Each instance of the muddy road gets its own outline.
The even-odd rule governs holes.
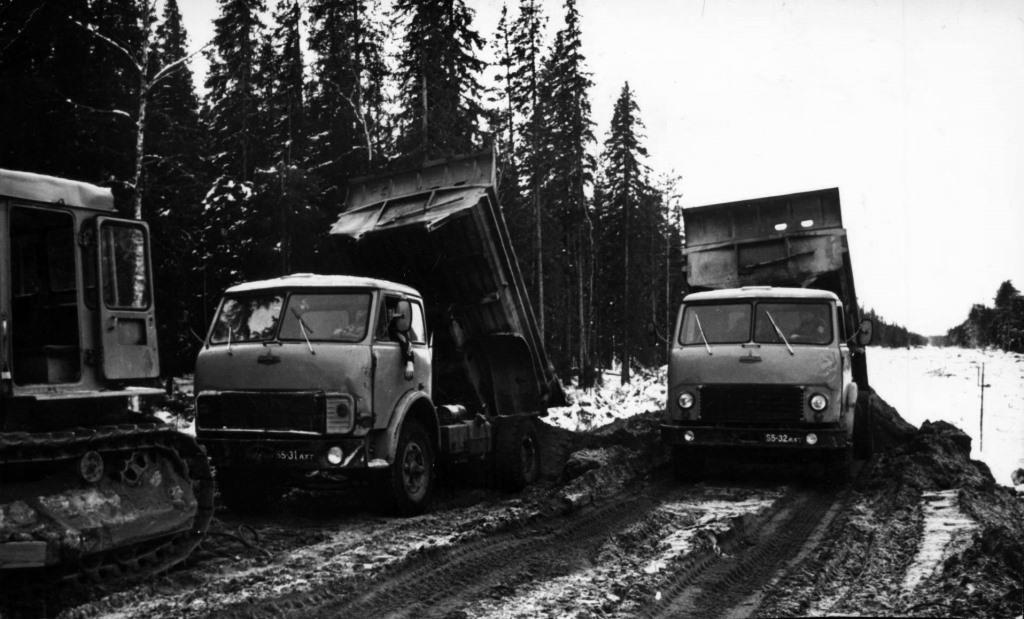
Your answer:
[[[712,474],[696,483],[675,481],[654,439],[654,418],[640,415],[586,438],[552,431],[549,442],[559,448],[544,461],[548,479],[520,495],[501,494],[469,479],[450,480],[443,488],[434,512],[406,520],[382,516],[365,506],[360,495],[293,494],[266,516],[241,516],[220,509],[212,536],[186,565],[139,586],[91,594],[91,600],[71,606],[52,600],[43,612],[68,617],[292,616],[493,617],[647,617],[692,616],[725,617],[814,615],[1019,616],[1024,610],[1024,502],[1008,488],[995,485],[985,465],[966,459],[962,434],[947,424],[928,425],[857,468],[853,479],[841,484],[764,463],[713,463]]]

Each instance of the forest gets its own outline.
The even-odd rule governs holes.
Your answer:
[[[948,330],[945,338],[947,345],[974,348],[992,347],[1011,352],[1024,353],[1024,295],[1012,285],[1012,281],[1008,280],[1002,283],[996,293],[993,308],[978,303],[972,307],[967,318],[960,324]]]
[[[500,155],[500,198],[544,338],[560,373],[567,378],[622,359],[624,382],[632,367],[664,362],[667,332],[682,291],[682,236],[676,177],[649,168],[637,95],[624,83],[610,119],[593,119],[588,92],[593,84],[581,46],[580,14],[575,0],[566,0],[559,15],[546,15],[539,0],[519,0],[502,9],[498,24],[479,24],[462,0],[279,0],[219,0],[213,40],[199,43],[210,67],[201,89],[195,86],[187,32],[176,0],[0,0],[0,118],[0,166],[93,182],[111,187],[132,217],[147,220],[152,232],[163,373],[189,372],[220,291],[234,283],[295,272],[338,273],[341,266],[326,230],[339,213],[348,180],[493,147]],[[609,129],[598,136],[598,120]]]
[[[609,119],[593,119],[588,92],[594,84],[582,48],[581,18],[575,0],[565,0],[560,15],[545,15],[540,0],[522,0],[502,8],[497,24],[476,24],[473,10],[460,0],[278,0],[219,0],[213,38],[199,47],[210,66],[201,89],[196,87],[187,34],[177,0],[69,0],[58,3],[0,0],[0,114],[5,120],[0,140],[0,166],[83,180],[111,187],[128,216],[148,221],[152,231],[162,368],[169,375],[189,372],[221,290],[235,283],[296,272],[340,273],[346,266],[327,230],[340,213],[347,181],[492,147],[499,153],[499,195],[547,350],[564,378],[594,379],[594,368],[619,365],[624,383],[634,367],[663,364],[674,313],[685,289],[680,176],[650,169],[637,93],[624,83]],[[871,314],[876,323],[876,346],[923,345],[925,338]],[[979,326],[949,340],[962,345],[1008,337],[977,307]]]

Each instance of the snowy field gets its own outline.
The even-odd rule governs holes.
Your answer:
[[[1024,468],[1024,355],[991,350],[927,347],[906,349],[870,348],[868,352],[869,381],[876,392],[897,410],[905,420],[918,427],[925,421],[944,420],[962,429],[973,438],[971,458],[983,461],[990,467],[998,484],[1012,485],[1011,474],[1015,469]],[[985,369],[984,416],[982,429],[980,375],[982,363]]]
[[[869,379],[874,389],[910,423],[918,427],[925,421],[944,420],[967,432],[972,438],[972,458],[984,461],[990,467],[997,483],[1012,486],[1011,475],[1016,468],[1024,468],[1024,356],[1000,351],[928,347],[905,349],[871,348],[868,352]],[[666,394],[666,370],[664,366],[656,370],[643,370],[637,373],[630,385],[620,386],[617,369],[604,371],[604,386],[586,392],[568,388],[573,404],[568,407],[550,409],[546,422],[569,430],[586,431],[606,424],[616,419],[664,409]],[[979,374],[982,363],[985,370],[984,429],[984,445],[979,440],[979,421],[981,406]]]

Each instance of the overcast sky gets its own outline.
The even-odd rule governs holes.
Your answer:
[[[973,303],[990,304],[999,284],[1008,278],[1024,290],[1024,105],[1024,2],[1013,0],[579,0],[585,54],[595,85],[591,97],[599,141],[605,138],[613,104],[626,80],[637,95],[653,171],[680,173],[684,207],[839,186],[860,303],[924,335],[941,334],[964,319]],[[178,0],[194,47],[210,39],[217,5],[212,0]],[[477,12],[475,27],[486,39],[495,31],[501,0],[466,0]],[[562,26],[562,1],[544,0],[551,33]],[[194,64],[200,80],[206,67]]]

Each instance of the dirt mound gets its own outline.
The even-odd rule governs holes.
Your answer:
[[[885,615],[1007,617],[1020,616],[1024,607],[1024,502],[1011,489],[996,484],[986,464],[969,459],[971,438],[950,423],[928,422],[911,434],[899,433],[899,440],[877,455],[851,490],[849,504],[825,536],[831,542],[777,587],[778,592],[769,595],[759,614],[868,614]]]
[[[988,467],[982,462],[969,459],[971,440],[963,431],[945,422],[925,422],[911,442],[890,454],[882,473],[890,475],[900,483],[921,490],[955,490],[959,508],[977,524],[977,529],[963,550],[948,557],[943,563],[939,580],[918,605],[920,610],[933,609],[956,616],[1019,616],[1024,610],[1024,501],[1009,488],[997,485]]]
[[[858,407],[864,407],[869,411],[871,418],[870,424],[874,449],[882,451],[888,450],[911,439],[916,434],[917,429],[900,416],[897,410],[886,402],[882,397],[872,390],[865,390],[859,394]]]

